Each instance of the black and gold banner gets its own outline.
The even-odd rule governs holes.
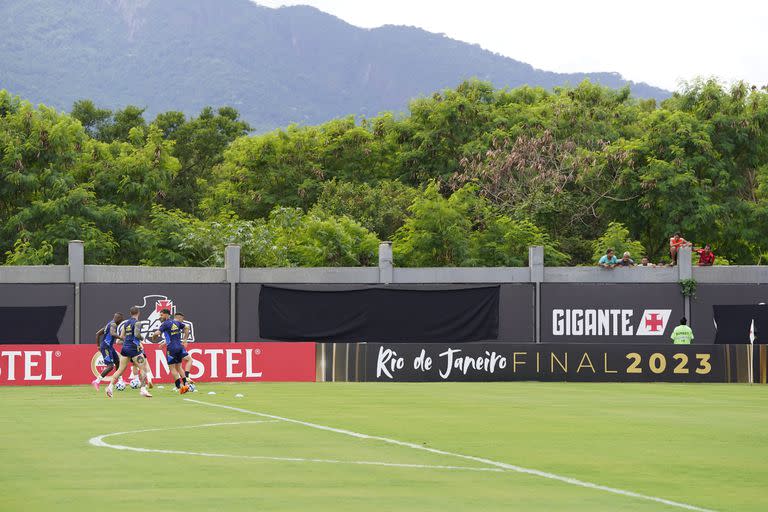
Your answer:
[[[648,345],[586,344],[522,344],[500,343],[450,344],[441,343],[416,344],[326,344],[318,361],[323,367],[320,372],[325,380],[376,381],[388,382],[499,381],[646,382],[749,382],[752,362],[751,378],[758,384],[768,381],[768,351],[764,345],[746,346],[740,345]]]

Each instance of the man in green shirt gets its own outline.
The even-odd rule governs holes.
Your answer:
[[[674,344],[690,344],[694,338],[693,332],[691,328],[687,324],[687,320],[684,316],[680,321],[680,325],[676,326],[671,335],[671,338]]]

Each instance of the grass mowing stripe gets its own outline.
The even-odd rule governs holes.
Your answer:
[[[712,510],[684,503],[593,483],[555,474],[496,461],[489,459],[439,450],[408,442],[377,436],[373,436],[356,432],[298,420],[220,404],[185,398],[185,401],[202,405],[221,408],[301,425],[316,429],[328,431],[363,439],[375,440],[391,444],[402,446],[446,456],[456,457],[493,466],[514,472],[532,475],[577,486],[606,492],[619,495],[663,504],[672,507],[699,512],[716,512]]]

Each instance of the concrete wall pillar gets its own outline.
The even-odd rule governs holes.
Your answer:
[[[84,279],[84,242],[79,240],[71,240],[68,245],[69,281],[74,284],[74,290],[75,294],[74,301],[74,343],[79,345],[80,341],[80,285]]]
[[[379,283],[388,284],[393,282],[393,261],[392,242],[388,241],[384,241],[379,244]]]
[[[230,342],[236,342],[237,301],[237,284],[240,280],[240,253],[241,249],[240,245],[230,244],[225,247],[225,265],[227,280],[230,284]]]
[[[678,278],[679,281],[690,279],[692,279],[692,248],[688,246],[679,248],[677,260]],[[689,321],[690,326],[691,305],[690,307],[691,298],[685,295],[684,300],[684,308],[685,316]]]
[[[84,242],[79,240],[71,240],[68,245],[68,261],[70,277],[70,282],[75,283],[81,283],[84,279]]]
[[[540,344],[541,340],[540,325],[541,284],[544,280],[544,246],[531,246],[529,249],[529,258],[530,280],[534,285],[535,290],[534,297],[534,322],[535,342]]]

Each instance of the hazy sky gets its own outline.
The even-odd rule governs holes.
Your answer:
[[[537,0],[520,2],[512,0],[302,0],[256,0],[259,4],[272,7],[301,4],[314,6],[354,25],[371,28],[387,24],[410,25],[446,35],[528,63],[539,69],[563,72],[615,71],[632,80],[644,82],[674,90],[680,80],[688,80],[696,76],[714,76],[727,81],[742,79],[760,86],[768,84],[768,2],[734,0],[730,1],[650,0],[630,2],[618,0]]]

